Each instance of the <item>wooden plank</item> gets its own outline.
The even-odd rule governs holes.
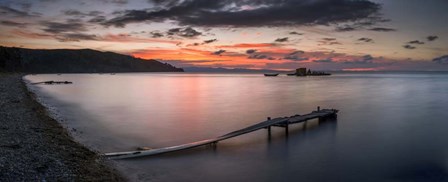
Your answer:
[[[175,146],[167,147],[156,149],[137,151],[116,152],[103,154],[105,156],[114,159],[122,159],[149,156],[166,153],[184,150],[188,149],[202,146],[216,143],[220,141],[228,139],[242,135],[272,126],[282,125],[282,124],[286,125],[287,123],[292,124],[302,122],[309,120],[314,119],[321,117],[326,117],[331,115],[335,115],[338,111],[333,109],[322,109],[324,110],[314,111],[308,114],[302,115],[296,115],[289,117],[281,117],[268,120],[255,124],[239,130],[234,131],[224,135],[211,139],[203,140]]]

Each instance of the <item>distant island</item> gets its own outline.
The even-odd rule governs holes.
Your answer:
[[[295,73],[290,73],[286,75],[291,76],[328,76],[332,74],[330,73],[319,71],[311,71],[311,69],[303,68],[300,68],[296,69]]]
[[[137,58],[127,55],[110,52],[103,52],[90,49],[81,49],[77,50],[71,49],[56,49],[52,50],[40,49],[29,49],[9,47],[4,47],[0,46],[0,71],[13,72],[40,73],[109,73],[132,72],[183,72],[183,68],[177,68],[167,63],[162,63],[155,60],[148,60]]]

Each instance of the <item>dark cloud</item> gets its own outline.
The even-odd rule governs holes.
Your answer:
[[[342,45],[340,42],[336,41],[336,38],[321,38],[323,39],[317,42],[321,43],[318,45]]]
[[[369,43],[373,43],[373,39],[364,37],[360,38],[359,37],[358,41],[363,42]]]
[[[90,23],[101,23],[105,21],[106,19],[106,17],[104,16],[97,16],[93,18],[88,21]]]
[[[406,49],[416,49],[416,47],[409,45],[404,45],[403,47]]]
[[[435,58],[431,61],[433,61],[440,64],[448,64],[448,55],[446,55],[436,58]]]
[[[248,59],[265,59],[272,60],[276,60],[275,58],[264,54],[250,54],[248,57]]]
[[[67,33],[65,34],[61,34],[55,37],[58,40],[62,42],[77,42],[83,40],[98,40],[98,38],[97,36],[92,34],[74,33]]]
[[[212,53],[214,55],[220,55],[225,52],[227,51],[224,50],[219,50]]]
[[[151,32],[150,33],[152,38],[157,38],[164,37],[164,35],[162,33],[155,31]]]
[[[254,49],[250,49],[246,50],[247,55],[248,54],[252,54],[256,52],[258,50]]]
[[[337,39],[335,38],[322,38],[322,40],[327,41],[335,41]]]
[[[22,27],[20,28],[26,27],[27,24],[25,23],[20,23],[12,21],[4,20],[6,21],[0,21],[1,26],[2,25],[9,26],[18,27]]]
[[[356,28],[351,26],[347,26],[349,25],[345,26],[340,26],[336,27],[336,31],[341,32],[353,31],[357,29]]]
[[[438,36],[428,36],[427,39],[429,41],[433,41],[439,38]]]
[[[65,23],[60,22],[44,21],[39,22],[40,25],[45,27],[42,30],[48,33],[57,40],[63,42],[77,41],[86,40],[101,40],[96,35],[92,34],[88,34],[82,33],[87,31],[89,31],[88,30],[85,24],[81,23],[80,20],[76,19],[67,19]]]
[[[288,34],[293,35],[303,35],[303,33],[300,33],[293,31]]]
[[[348,61],[346,61],[343,63],[350,64],[366,64],[373,63],[373,59],[375,59],[370,55],[365,55],[360,58],[355,60]]]
[[[390,21],[389,19],[385,19],[381,17],[377,16],[373,16],[365,19],[347,23],[340,25],[337,26],[335,30],[339,32],[345,32],[358,30],[363,29],[367,29],[365,28],[370,27],[378,23],[381,23]]]
[[[222,27],[226,26],[237,27],[281,26],[298,25],[329,25],[335,23],[358,21],[365,19],[372,21],[372,16],[377,16],[381,6],[368,0],[284,0],[280,1],[276,0],[258,0],[254,1],[244,0],[225,0],[221,1],[201,0],[169,0],[167,1],[153,0],[151,2],[156,4],[154,8],[142,10],[126,10],[119,13],[119,15],[107,21],[104,25],[122,27],[130,23],[147,22],[159,22],[167,20],[173,20],[182,25],[207,26]],[[254,8],[248,9],[243,8],[248,6]]]
[[[45,26],[44,31],[50,33],[59,34],[57,33],[72,32],[80,32],[85,31],[87,30],[84,24],[77,22],[70,22],[64,23],[56,22],[44,21],[40,23],[42,24],[41,25]]]
[[[334,61],[330,58],[328,59],[314,60],[313,61],[313,62],[320,63],[331,63]]]
[[[425,43],[423,42],[418,40],[414,40],[407,43],[410,44],[420,44],[420,45]]]
[[[305,57],[301,57],[302,54],[304,54],[304,51],[295,51],[283,57],[283,59],[287,60],[296,61],[302,61],[307,60],[309,59]]]
[[[287,42],[288,41],[288,37],[283,37],[285,38],[278,38],[274,41],[277,42]]]
[[[267,55],[261,54],[252,54],[247,58],[250,59],[266,59],[269,57]]]
[[[119,5],[123,5],[128,3],[128,0],[101,0],[102,2],[107,3],[111,3]]]
[[[204,40],[203,43],[206,44],[212,43],[217,41],[217,39],[211,39],[209,40]]]
[[[83,15],[85,14],[77,10],[65,10],[61,12],[63,13],[63,14],[71,16],[76,16]]]
[[[0,6],[0,15],[5,16],[22,17],[31,17],[34,15],[27,13],[29,12],[19,10],[12,8],[11,8],[7,6]]]
[[[70,16],[83,17],[87,16],[91,16],[95,17],[100,15],[104,13],[100,11],[97,11],[83,12],[77,10],[71,9],[67,9],[69,10],[60,11],[65,15]]]
[[[198,36],[202,35],[202,33],[196,30],[191,27],[188,27],[184,28],[174,28],[170,29],[167,31],[167,35],[172,36],[174,35],[186,38],[196,38]]]
[[[390,28],[376,27],[374,28],[368,29],[372,31],[385,32],[391,32],[396,31],[396,29]]]

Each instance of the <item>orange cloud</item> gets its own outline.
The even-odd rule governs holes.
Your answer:
[[[135,57],[146,59],[160,59],[168,61],[173,60],[173,61],[182,62],[189,65],[194,66],[201,66],[224,67],[231,67],[233,68],[246,66],[250,64],[255,69],[259,68],[259,69],[263,68],[268,63],[279,62],[283,62],[280,60],[256,59],[249,59],[247,55],[242,53],[234,52],[224,52],[219,55],[212,54],[212,51],[184,48],[175,50],[173,49],[141,50],[130,53]]]
[[[127,42],[146,43],[160,43],[177,44],[181,42],[177,41],[167,40],[160,39],[148,38],[134,37],[128,34],[108,34],[106,35],[101,37],[99,40],[103,41],[114,42]]]
[[[244,43],[240,44],[228,45],[217,46],[217,48],[247,48],[245,49],[250,48],[260,48],[273,47],[278,46],[278,44],[272,43]]]

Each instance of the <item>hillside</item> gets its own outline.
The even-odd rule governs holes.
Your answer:
[[[153,60],[148,60],[136,58],[126,55],[119,54],[111,52],[104,52],[88,49],[73,50],[69,49],[63,49],[47,50],[0,47],[0,71],[36,73],[84,73],[107,72],[182,72],[183,68],[177,68],[169,64],[160,62]]]

